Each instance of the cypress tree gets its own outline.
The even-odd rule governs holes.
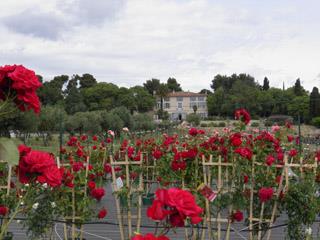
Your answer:
[[[319,91],[317,87],[314,87],[310,95],[310,117],[313,118],[315,117],[320,116],[320,96]]]
[[[269,85],[269,81],[267,77],[265,77],[264,80],[262,90],[265,91],[269,90],[270,86]]]

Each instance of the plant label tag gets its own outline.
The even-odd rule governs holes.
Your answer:
[[[116,180],[116,185],[118,189],[121,189],[123,186],[123,182],[121,177],[118,177]]]
[[[213,202],[217,195],[214,192],[211,188],[203,183],[199,185],[198,189],[199,193],[209,200],[211,202]]]

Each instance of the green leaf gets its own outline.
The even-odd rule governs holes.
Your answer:
[[[0,160],[6,161],[10,164],[13,165],[17,165],[19,161],[19,152],[17,147],[13,140],[8,138],[0,138]]]

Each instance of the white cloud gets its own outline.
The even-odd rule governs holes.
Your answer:
[[[318,30],[320,19],[315,9],[320,6],[315,0],[306,5],[301,1],[287,1],[264,3],[249,1],[231,1],[217,2],[206,0],[183,1],[179,0],[148,0],[108,1],[62,0],[50,1],[32,0],[30,1],[10,1],[0,2],[1,9],[8,10],[0,12],[0,64],[21,63],[36,70],[47,79],[57,74],[92,73],[101,81],[106,81],[128,86],[139,84],[152,77],[159,78],[164,81],[171,76],[175,76],[185,89],[197,91],[203,88],[208,88],[214,75],[245,72],[253,75],[260,83],[265,75],[269,77],[272,86],[281,87],[284,80],[289,87],[296,78],[300,77],[303,83],[309,90],[315,85],[319,85],[320,70],[317,65],[320,53],[320,34]]]

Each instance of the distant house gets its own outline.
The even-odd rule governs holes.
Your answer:
[[[188,92],[171,92],[164,98],[163,103],[163,110],[169,113],[170,120],[185,120],[187,115],[191,113],[194,113],[194,109],[196,109],[196,114],[200,115],[201,118],[204,118],[208,116],[207,103],[207,95],[198,93]],[[157,110],[161,108],[161,100],[159,97],[157,100]]]

